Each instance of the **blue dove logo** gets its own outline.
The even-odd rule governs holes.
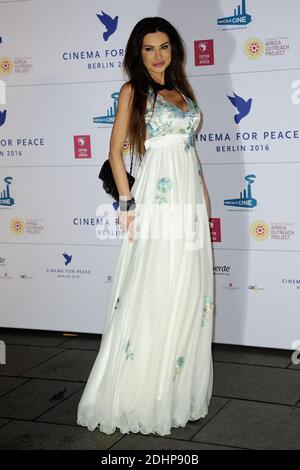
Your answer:
[[[250,111],[251,106],[252,102],[252,98],[249,98],[247,102],[241,97],[233,93],[235,97],[232,97],[227,95],[228,98],[235,108],[237,109],[238,113],[234,115],[234,120],[237,125]]]
[[[64,253],[62,254],[65,259],[65,264],[66,266],[70,263],[72,259],[72,255],[68,255],[67,253]]]
[[[6,119],[6,114],[7,110],[4,110],[2,113],[0,110],[0,127],[5,123]]]
[[[96,15],[103,25],[105,26],[107,31],[106,30],[103,34],[103,38],[106,42],[110,36],[111,35],[116,31],[119,17],[117,16],[114,18],[105,13],[101,10],[103,15],[97,14]]]

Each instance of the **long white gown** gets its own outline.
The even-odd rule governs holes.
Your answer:
[[[183,95],[189,108],[183,111],[158,94],[152,115],[153,91],[149,88],[145,117],[147,136],[145,143],[146,152],[136,174],[136,179],[131,191],[136,201],[135,238],[132,242],[125,236],[122,240],[112,281],[105,326],[99,351],[78,406],[77,423],[92,431],[97,428],[107,434],[111,434],[118,428],[121,433],[138,432],[143,434],[156,433],[160,435],[171,434],[171,427],[184,427],[189,420],[196,420],[207,415],[212,392],[213,378],[212,352],[211,348],[214,306],[212,250],[208,218],[203,189],[200,165],[195,149],[195,131],[201,119],[201,113],[194,101]],[[192,230],[176,230],[190,226]]]

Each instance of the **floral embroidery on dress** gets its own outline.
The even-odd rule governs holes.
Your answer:
[[[187,102],[187,106],[188,106],[187,110],[181,110],[179,107],[165,99],[162,95],[158,94],[159,99],[161,99],[166,107],[166,108],[172,112],[174,111],[184,115],[188,113],[189,113],[190,109],[190,104],[191,103]]]
[[[166,197],[164,195],[158,194],[156,196],[156,200],[159,204],[166,203],[168,202]]]
[[[159,191],[164,192],[164,193],[170,190],[172,186],[172,183],[171,179],[165,177],[160,179],[159,179],[157,183],[157,187]]]
[[[182,111],[179,107],[165,99],[162,95],[158,94],[154,105],[154,101],[155,94],[150,86],[148,93],[146,110],[145,113],[145,121],[147,134],[147,138],[177,133],[182,133],[186,135],[185,150],[187,153],[190,149],[190,148],[195,146],[195,131],[194,129],[195,121],[200,119],[199,108],[193,100],[183,95],[187,103],[188,107],[187,111]],[[182,128],[183,117],[185,118],[183,127]]]
[[[128,352],[129,350],[130,341],[128,340],[126,344],[125,349],[124,349],[126,353],[126,361],[129,357],[132,361],[133,360],[134,354],[133,352]]]
[[[154,136],[161,133],[163,135],[167,134],[172,133],[172,122],[173,121],[169,120],[167,121],[163,121],[157,122],[153,121],[149,121],[147,125],[147,128],[149,136],[150,137]]]
[[[173,381],[175,380],[177,375],[181,370],[184,364],[184,356],[181,356],[177,358],[176,364],[174,369],[173,380]]]
[[[190,132],[188,140],[185,146],[185,149],[186,151],[190,149],[190,147],[194,147],[195,145],[195,136],[194,132]]]
[[[169,191],[172,188],[173,184],[172,180],[168,178],[164,177],[159,179],[156,185],[157,189],[159,192],[156,196],[156,201],[160,204],[168,201],[164,194],[165,193]]]
[[[211,296],[205,296],[204,299],[203,311],[202,318],[201,326],[204,326],[207,322],[208,320],[207,315],[213,313],[214,309],[214,305],[213,300]]]
[[[187,142],[185,144],[185,150],[187,153],[190,149],[190,148],[195,146],[195,132],[193,126],[193,120],[189,120],[189,123],[187,127],[185,132],[189,133],[188,134]]]
[[[167,134],[172,133],[173,125],[172,120],[168,119],[163,119],[164,115],[163,110],[164,104],[158,99],[156,99],[155,105],[157,109],[158,116],[162,117],[159,119],[152,119],[152,108],[154,100],[154,93],[150,88],[149,95],[149,100],[150,106],[147,105],[145,120],[147,129],[148,138],[157,135],[163,135]],[[150,117],[150,119],[147,118]]]

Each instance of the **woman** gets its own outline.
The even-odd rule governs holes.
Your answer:
[[[183,69],[184,52],[182,40],[174,27],[162,17],[143,18],[136,24],[127,43],[124,66],[130,80],[120,88],[117,111],[110,141],[110,162],[120,197],[120,211],[119,224],[128,236],[123,239],[115,269],[101,346],[78,407],[78,424],[110,434],[119,428],[121,433],[139,432],[143,434],[156,433],[160,435],[170,434],[172,427],[185,426],[188,420],[196,420],[206,415],[212,394],[213,370],[211,349],[213,318],[213,270],[209,223],[209,200],[194,145],[195,131],[201,119],[201,114]],[[140,159],[135,181],[130,192],[123,159],[123,148],[127,134]]]

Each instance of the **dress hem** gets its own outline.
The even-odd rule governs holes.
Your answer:
[[[108,432],[101,429],[102,424],[100,423],[93,427],[89,426],[84,420],[77,419],[77,425],[85,427],[91,432],[97,430],[106,434],[113,434],[118,427],[119,432],[123,434],[127,434],[132,433],[136,434],[139,433],[146,435],[151,434],[157,434],[162,436],[171,434],[171,428],[185,427],[188,421],[195,421],[199,419],[204,418],[208,413],[208,408],[206,408],[204,412],[203,410],[198,417],[191,416],[183,422],[179,423],[175,423],[170,426],[168,430],[170,432],[161,432],[155,429],[150,431],[144,431],[140,428],[136,429],[130,429],[122,430],[118,425],[114,426],[112,430]]]

